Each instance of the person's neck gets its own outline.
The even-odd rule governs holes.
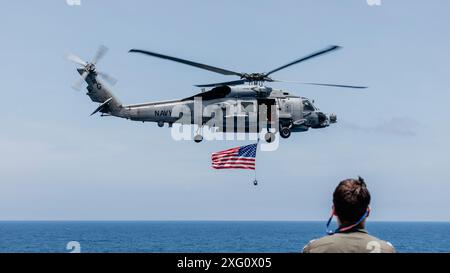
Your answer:
[[[354,222],[340,221],[339,219],[339,228],[342,228],[350,226],[354,224]],[[365,229],[365,221],[362,222],[353,228],[356,229]]]

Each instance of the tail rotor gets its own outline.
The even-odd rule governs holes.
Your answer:
[[[102,45],[98,49],[91,62],[87,62],[78,56],[72,53],[67,54],[66,58],[70,61],[82,67],[77,69],[81,76],[71,87],[78,91],[81,89],[83,83],[90,74],[94,74],[94,76],[99,76],[112,85],[113,85],[118,81],[113,77],[106,73],[96,70],[96,64],[107,54],[108,48]]]

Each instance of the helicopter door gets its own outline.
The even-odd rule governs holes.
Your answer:
[[[284,99],[280,99],[280,109],[283,113],[290,114],[291,114],[292,108],[290,103],[289,98],[282,98]]]

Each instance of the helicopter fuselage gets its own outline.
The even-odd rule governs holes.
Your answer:
[[[336,116],[321,113],[308,98],[293,95],[286,91],[264,86],[252,85],[226,86],[219,86],[180,100],[174,100],[125,105],[119,102],[108,89],[95,75],[91,74],[86,79],[88,91],[87,95],[95,102],[102,103],[96,111],[104,114],[142,122],[156,122],[161,128],[167,123],[170,127],[174,124],[194,124],[213,128],[218,132],[233,132],[258,133],[265,128],[274,128],[284,138],[289,137],[291,132],[303,132],[311,128],[325,128],[336,121]]]

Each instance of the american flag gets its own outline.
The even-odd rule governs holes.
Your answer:
[[[256,166],[255,161],[256,157],[257,143],[254,144],[237,147],[222,151],[218,152],[212,154],[212,167],[216,169],[248,169],[255,170]]]

